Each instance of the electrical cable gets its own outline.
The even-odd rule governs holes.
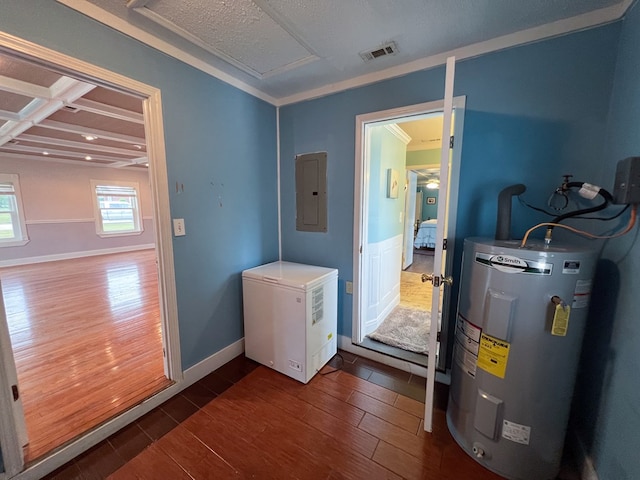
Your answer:
[[[341,355],[340,353],[336,353],[336,354],[332,359],[327,362],[327,366],[328,366],[333,369],[325,372],[321,372],[320,370],[316,371],[321,375],[326,375],[334,373],[342,369],[344,365],[344,359]],[[329,365],[329,361],[330,363],[335,357],[339,357],[341,362],[340,362],[339,366],[335,367]]]
[[[597,212],[606,208],[609,203],[613,201],[613,198],[609,192],[602,188],[598,189],[597,194],[603,197],[603,202],[596,206],[578,210],[555,217],[550,223],[557,224],[566,219],[579,216],[584,214]],[[569,189],[575,187],[582,188],[587,185],[585,182],[570,182],[566,184],[566,188]],[[555,225],[554,225],[549,228],[553,229]]]
[[[630,205],[628,203],[624,208],[614,215],[610,217],[576,217],[573,219],[583,219],[594,220],[609,221],[617,218],[622,215],[625,211],[627,211]]]
[[[594,234],[565,225],[552,222],[541,223],[530,228],[525,234],[520,246],[521,248],[525,247],[529,235],[535,230],[543,226],[552,227],[558,227],[566,229],[574,233],[595,239],[607,239],[619,237],[629,232],[635,226],[638,205],[633,203],[629,222],[626,229],[616,234],[603,236]],[[547,235],[549,235],[549,231],[548,229]]]
[[[628,203],[624,208],[614,215],[610,217],[587,217],[577,216],[572,218],[582,219],[597,220],[608,221],[617,218],[621,215],[628,209],[630,205]],[[544,214],[549,216],[556,217],[556,213],[554,213],[544,210],[544,209],[530,204],[520,196],[516,196],[521,204],[526,207]]]
[[[545,214],[553,217],[558,216],[556,215],[558,214],[549,212],[541,208],[532,205],[528,203],[519,195],[517,197],[520,203],[524,206],[534,210]]]

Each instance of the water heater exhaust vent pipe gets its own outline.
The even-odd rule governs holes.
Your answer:
[[[509,240],[511,237],[511,221],[512,199],[513,196],[523,194],[526,190],[526,186],[522,184],[516,184],[505,188],[499,193],[498,200],[497,221],[495,239],[498,240]]]

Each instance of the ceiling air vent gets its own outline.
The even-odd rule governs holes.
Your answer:
[[[395,42],[389,42],[389,43],[370,51],[361,52],[360,55],[362,59],[366,62],[368,62],[384,56],[394,55],[398,52],[398,48]]]
[[[64,105],[62,108],[63,111],[66,111],[71,113],[75,113],[79,111],[80,110],[79,108],[72,105]]]

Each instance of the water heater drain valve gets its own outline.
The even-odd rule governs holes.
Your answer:
[[[485,451],[485,449],[483,445],[477,442],[476,441],[473,445],[472,449],[473,453],[476,457],[480,459],[484,458],[488,458],[488,456]]]

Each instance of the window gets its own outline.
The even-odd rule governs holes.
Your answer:
[[[28,241],[22,205],[18,175],[12,174],[0,174],[0,246],[18,246],[25,245]]]
[[[143,231],[138,198],[138,184],[131,182],[97,181],[91,179],[91,184],[94,195],[94,203],[96,214],[96,231],[99,236],[108,236],[130,234],[138,234]]]

